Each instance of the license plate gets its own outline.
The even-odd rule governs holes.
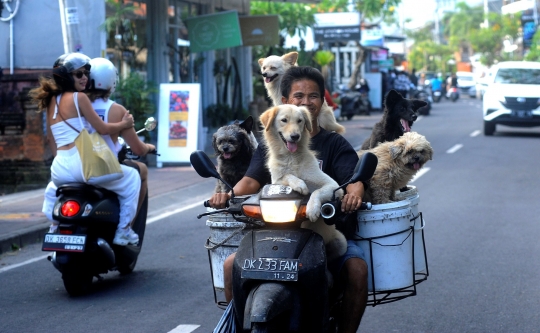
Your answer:
[[[72,235],[50,234],[46,234],[44,240],[42,247],[42,251],[48,251],[71,252],[84,252],[86,239],[86,235]]]
[[[434,94],[434,96],[440,96],[441,94],[441,92],[437,91],[435,91]]]
[[[242,266],[241,277],[245,278],[263,280],[290,281],[298,281],[298,272],[300,264],[298,259],[259,258],[246,258]]]
[[[532,118],[532,111],[528,110],[512,110],[512,117],[519,118]]]

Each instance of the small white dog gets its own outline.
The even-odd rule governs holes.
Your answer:
[[[261,122],[265,128],[264,136],[268,149],[268,159],[267,163],[272,179],[272,183],[289,186],[294,190],[305,195],[312,193],[307,205],[306,214],[310,221],[303,222],[302,227],[311,229],[322,236],[326,245],[328,262],[344,254],[347,248],[347,243],[344,235],[332,226],[326,224],[320,216],[320,209],[322,204],[331,200],[334,190],[340,185],[320,169],[314,152],[309,149],[310,133],[312,129],[310,112],[305,108],[287,104],[271,108],[263,113],[260,117]],[[344,191],[340,190],[335,194],[339,197],[343,196]]]
[[[272,101],[274,106],[277,106],[283,104],[281,101],[281,80],[284,73],[290,68],[297,65],[298,53],[296,52],[290,52],[280,57],[273,55],[266,58],[259,59],[258,62],[261,67],[261,73],[263,77],[265,87],[269,97]],[[327,103],[322,95],[323,103],[318,119],[320,126],[329,131],[334,131],[340,134],[345,133],[345,127],[337,123],[332,108]]]

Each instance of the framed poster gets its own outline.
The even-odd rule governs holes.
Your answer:
[[[157,167],[162,167],[164,163],[189,163],[189,159],[191,152],[197,149],[199,123],[200,115],[200,84],[161,84],[160,88],[157,150],[160,156],[157,156]]]

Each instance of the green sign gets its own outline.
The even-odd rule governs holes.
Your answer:
[[[195,53],[219,49],[241,46],[242,44],[238,15],[237,11],[227,11],[214,14],[199,16],[186,20],[190,44],[190,50]]]

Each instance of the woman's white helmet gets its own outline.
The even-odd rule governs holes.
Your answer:
[[[90,64],[92,69],[90,73],[90,90],[94,89],[110,91],[110,93],[113,93],[116,87],[117,80],[118,76],[118,72],[112,62],[107,59],[103,58],[95,58],[90,60]]]

